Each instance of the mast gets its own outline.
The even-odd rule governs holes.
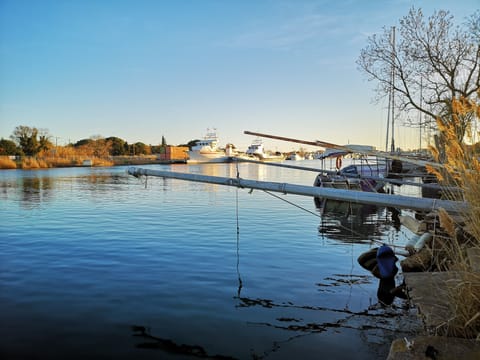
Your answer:
[[[419,111],[419,151],[421,151],[422,147],[422,113],[423,112]],[[420,87],[420,109],[422,106],[422,102],[423,98],[422,94],[423,90],[423,78],[421,78]]]
[[[395,77],[395,61],[396,57],[395,48],[395,27],[392,27],[392,33],[391,40],[392,50],[391,54],[392,58],[391,60],[392,64],[391,73],[391,81],[390,96],[391,102],[390,106],[391,114],[391,124],[392,122],[391,131],[391,153],[395,152],[395,128],[394,121],[395,123],[394,110],[395,106],[394,95],[394,91],[395,85],[394,87]]]
[[[309,141],[279,136],[262,133],[248,131],[244,131],[244,134],[251,135],[259,137],[264,137],[284,141],[294,142],[309,145],[337,149],[345,151],[352,153],[354,152],[359,153],[366,155],[373,156],[382,157],[393,160],[398,160],[406,162],[420,166],[424,166],[428,165],[437,168],[443,168],[443,165],[435,162],[414,159],[378,151],[374,150],[369,151],[365,150],[353,149],[349,147],[318,140],[314,141]]]

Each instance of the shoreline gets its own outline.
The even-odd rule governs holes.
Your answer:
[[[160,159],[156,156],[138,157],[140,156],[120,156],[122,157],[106,158],[41,158],[25,157],[13,160],[11,159],[0,161],[0,170],[33,170],[38,169],[61,168],[88,167],[101,167],[118,166],[141,165],[148,165],[157,164],[161,165],[180,164],[187,164],[187,159]]]

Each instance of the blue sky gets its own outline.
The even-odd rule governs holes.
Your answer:
[[[47,129],[60,145],[97,135],[121,137],[131,143],[139,141],[149,144],[160,144],[163,134],[169,144],[179,144],[203,137],[207,128],[216,128],[222,144],[229,142],[244,150],[254,138],[242,133],[247,130],[307,140],[322,140],[342,144],[351,143],[370,144],[384,149],[386,126],[386,103],[373,104],[373,84],[368,82],[355,63],[369,36],[397,23],[413,5],[423,9],[427,16],[435,9],[448,9],[459,23],[480,7],[478,0],[447,1],[367,0],[324,1],[280,0],[164,0],[116,0],[0,0],[0,137],[9,138],[16,126],[23,125]],[[407,148],[418,146],[417,132],[400,126],[397,131],[397,145]],[[265,140],[268,149],[286,151],[298,148],[297,144]]]

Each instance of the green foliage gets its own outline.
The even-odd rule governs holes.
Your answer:
[[[115,156],[119,156],[128,154],[128,147],[124,147],[126,143],[128,145],[125,141],[117,137],[109,137],[105,140],[111,143],[111,146],[110,155]]]
[[[38,133],[38,129],[34,127],[30,127],[22,125],[16,127],[11,137],[21,148],[24,154],[28,156],[34,156],[40,151],[38,139],[37,140]]]
[[[38,152],[43,151],[48,151],[48,150],[53,148],[54,147],[53,143],[49,140],[49,136],[47,134],[43,134],[39,136],[38,147]]]
[[[74,147],[79,147],[90,144],[95,141],[91,139],[82,139],[78,141],[74,144]]]
[[[135,155],[145,155],[149,153],[149,152],[147,149],[147,145],[141,142],[138,142],[133,145],[134,156]]]
[[[182,145],[180,146],[185,146],[189,147],[190,150],[193,146],[195,146],[198,141],[201,141],[198,139],[194,140],[192,140],[187,143],[188,144]]]
[[[157,145],[147,145],[142,142],[138,142],[131,144],[120,138],[112,136],[104,139],[100,134],[86,139],[82,139],[69,145],[85,154],[92,156],[104,157],[109,156],[142,155],[159,154],[164,153],[167,146],[166,138],[162,135],[161,144]],[[21,125],[16,127],[11,138],[15,141],[3,140],[0,141],[0,154],[36,156],[39,152],[52,149],[54,145],[50,140],[51,137],[46,130]],[[191,140],[188,144],[182,146],[192,146],[199,140]]]
[[[165,150],[166,146],[160,145],[150,145],[151,153],[154,154],[160,154],[165,153]]]
[[[1,138],[3,139],[0,139],[0,155],[19,155],[19,150],[17,146],[14,141],[5,139]]]

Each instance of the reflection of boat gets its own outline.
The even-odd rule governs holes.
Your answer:
[[[203,139],[196,142],[196,143],[188,152],[189,158],[186,163],[214,162],[226,162],[229,160],[229,156],[224,149],[220,149],[218,146],[218,138],[216,132],[211,132],[209,131]]]
[[[314,203],[321,215],[321,221],[318,228],[319,233],[335,240],[362,243],[371,241],[372,238],[380,237],[383,235],[387,225],[395,225],[392,212],[392,219],[385,215],[385,208],[372,205],[358,204],[321,198],[314,198]]]
[[[274,153],[267,151],[265,151],[263,143],[261,139],[257,139],[252,142],[252,143],[248,148],[246,151],[246,155],[257,159],[263,161],[280,161],[284,159],[284,157],[281,153],[277,152],[278,153]]]

